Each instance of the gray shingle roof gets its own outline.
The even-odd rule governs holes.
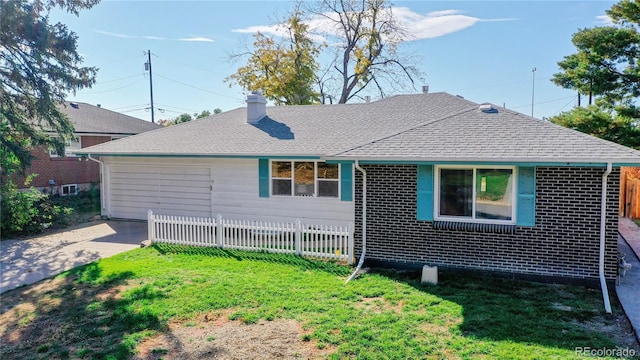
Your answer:
[[[255,125],[246,124],[246,108],[241,108],[204,118],[84,149],[82,153],[98,155],[254,156],[318,156],[335,158],[440,161],[544,161],[599,162],[606,161],[640,163],[640,152],[501,108],[497,114],[488,114],[478,110],[478,104],[447,93],[425,94],[400,95],[365,104],[286,106],[267,107],[267,116]]]
[[[58,107],[61,111],[69,117],[75,128],[75,133],[87,133],[121,135],[132,135],[160,128],[161,126],[147,121],[82,102],[66,102],[65,104]]]
[[[620,145],[556,125],[547,121],[535,119],[519,113],[504,109],[498,107],[498,113],[486,113],[475,109],[407,130],[337,154],[342,157],[383,160],[423,160],[448,162],[459,161],[478,161],[482,162],[497,161],[536,162],[617,162],[640,163],[640,152]]]

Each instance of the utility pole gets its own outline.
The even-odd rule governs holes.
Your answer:
[[[531,117],[534,117],[534,108],[535,82],[535,75],[536,69],[534,66],[532,69],[532,96],[531,113]]]
[[[150,94],[150,106],[152,123],[155,123],[154,113],[153,92],[152,72],[151,59],[151,53],[149,49],[147,52],[148,58],[147,64],[146,62],[145,65],[145,70],[149,70],[149,74]]]

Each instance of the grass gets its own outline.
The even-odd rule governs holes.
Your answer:
[[[127,359],[135,354],[137,343],[166,331],[170,322],[181,321],[188,326],[194,326],[196,317],[212,311],[227,312],[230,319],[253,325],[260,320],[293,319],[302,324],[305,333],[300,340],[313,343],[318,349],[332,349],[330,358],[386,359],[449,358],[570,359],[577,358],[574,347],[614,348],[618,345],[600,327],[612,326],[616,317],[603,315],[601,296],[598,291],[580,287],[549,285],[460,274],[443,274],[437,286],[421,285],[417,274],[380,271],[369,273],[345,285],[351,267],[290,256],[162,245],[154,246],[121,254],[67,272],[55,279],[58,287],[46,291],[34,286],[17,289],[3,294],[0,322],[1,358],[29,359],[62,358]],[[159,356],[166,352],[163,347],[154,350]]]
[[[636,225],[640,226],[640,219],[632,219],[632,220]]]

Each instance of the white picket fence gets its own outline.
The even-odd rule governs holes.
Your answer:
[[[304,256],[342,260],[346,260],[349,264],[353,264],[353,223],[346,226],[334,226],[305,224],[299,219],[294,223],[281,223],[226,219],[219,215],[215,218],[187,217],[156,214],[149,210],[148,215],[148,231],[149,239],[154,243],[163,243],[196,246],[205,246],[253,251],[293,254]]]

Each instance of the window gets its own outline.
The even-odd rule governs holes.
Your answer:
[[[271,195],[310,197],[330,197],[337,198],[339,195],[339,169],[338,164],[328,164],[323,162],[301,161],[273,161],[271,164]]]
[[[73,139],[67,142],[66,146],[65,147],[65,157],[76,157],[75,151],[79,150],[82,148],[81,143],[81,139],[79,136],[77,139]],[[50,149],[50,157],[59,157],[61,156],[57,153],[55,149]]]
[[[67,184],[61,186],[61,196],[73,195],[77,195],[78,191],[78,189],[77,184]]]
[[[435,219],[440,220],[447,220],[477,222],[508,223],[515,223],[515,212],[514,199],[517,198],[514,179],[515,167],[439,167],[436,174]]]

